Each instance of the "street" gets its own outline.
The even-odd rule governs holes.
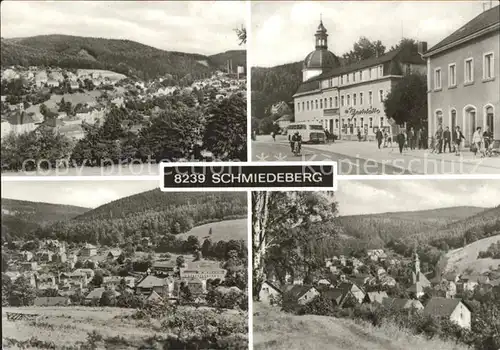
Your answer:
[[[252,161],[338,161],[338,174],[343,175],[366,175],[383,174],[402,175],[410,173],[403,168],[399,168],[391,165],[376,162],[372,160],[368,160],[344,155],[330,151],[316,149],[314,146],[302,145],[301,156],[294,156],[288,144],[279,142],[272,143],[274,142],[252,142]]]
[[[338,162],[338,174],[343,175],[378,175],[382,174],[395,175],[424,174],[500,174],[500,157],[486,158],[474,157],[471,152],[464,151],[461,156],[457,156],[453,153],[447,153],[439,154],[431,153],[427,150],[405,150],[401,155],[395,145],[378,149],[376,142],[338,141],[327,144],[302,145],[302,156],[294,156],[285,137],[280,134],[274,142],[269,135],[259,135],[256,141],[252,141],[252,161],[324,161],[329,160]]]

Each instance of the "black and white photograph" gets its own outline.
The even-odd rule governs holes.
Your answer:
[[[3,1],[1,15],[1,127],[2,175],[82,176],[119,175],[158,175],[158,161],[247,160],[246,37],[247,6],[245,2],[195,1]]]
[[[500,8],[497,1],[324,1],[295,2],[256,1],[251,4],[251,37],[250,41],[252,161],[334,160],[339,162],[339,171],[341,175],[421,174],[500,174],[500,85],[498,81],[500,72]]]
[[[445,350],[494,350],[500,347],[500,180],[350,180],[342,181],[336,192],[252,192],[253,349],[293,350],[312,349],[347,350],[353,349],[404,350],[440,349]]]
[[[171,193],[161,192],[156,181],[16,181],[2,184],[1,202],[2,212],[2,349],[248,349],[248,282],[247,243],[248,200],[246,192],[216,193]]]

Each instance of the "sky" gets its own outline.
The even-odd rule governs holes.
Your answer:
[[[251,66],[269,67],[303,60],[315,47],[314,34],[319,24],[321,15],[329,35],[328,40],[328,49],[339,56],[352,49],[353,45],[362,35],[372,40],[381,40],[388,50],[393,45],[397,44],[403,36],[427,42],[429,48],[443,39],[483,11],[483,2],[489,7],[489,1],[480,1],[474,1],[365,1],[323,2],[319,1],[299,2],[284,1],[274,2],[252,2],[251,31],[249,46]]]
[[[475,206],[489,208],[500,205],[500,180],[376,180],[368,181],[339,181],[338,190],[335,194],[338,205],[339,215],[349,215],[434,209],[461,206]]]
[[[99,206],[121,198],[156,188],[158,188],[158,181],[85,181],[52,181],[46,182],[42,181],[2,182],[1,191],[1,197],[6,198],[29,201],[71,205],[89,208],[95,208]]]
[[[17,1],[1,1],[1,35],[6,38],[53,34],[58,34],[131,40],[165,50],[204,54],[208,55],[236,49],[245,49],[240,45],[234,29],[246,24],[248,6],[242,1],[223,2],[219,1],[171,1]]]
[[[475,206],[488,208],[500,205],[500,180],[370,180],[358,181],[351,180],[339,182],[338,190],[335,195],[340,215],[349,215],[404,211],[423,210],[459,206]],[[94,208],[114,200],[153,189],[158,187],[158,182],[146,180],[134,181],[80,181],[27,181],[2,182],[1,195],[4,198],[80,206],[90,208]]]

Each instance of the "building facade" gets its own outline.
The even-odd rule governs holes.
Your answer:
[[[500,29],[499,7],[497,6],[482,13],[478,16],[428,50],[424,55],[427,59],[428,99],[428,124],[429,136],[433,136],[440,125],[444,128],[448,127],[452,130],[459,125],[466,139],[465,146],[469,146],[474,130],[478,127],[482,127],[483,133],[487,126],[496,140],[500,139],[500,123],[499,108],[500,90],[499,75],[500,69],[499,63]]]
[[[383,101],[394,86],[405,74],[416,72],[426,74],[426,63],[417,52],[413,52],[407,48],[395,50],[383,55],[365,60],[346,66],[341,66],[337,57],[327,49],[327,36],[325,28],[321,22],[316,35],[316,50],[310,53],[304,61],[303,76],[303,81],[294,95],[295,122],[308,121],[315,121],[323,125],[325,129],[343,139],[356,139],[359,131],[365,139],[374,139],[378,129],[382,129],[390,134],[398,133],[399,127],[385,115]]]

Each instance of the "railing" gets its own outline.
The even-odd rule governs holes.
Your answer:
[[[36,314],[18,313],[7,312],[7,320],[11,321],[30,320],[34,320],[40,315]]]

